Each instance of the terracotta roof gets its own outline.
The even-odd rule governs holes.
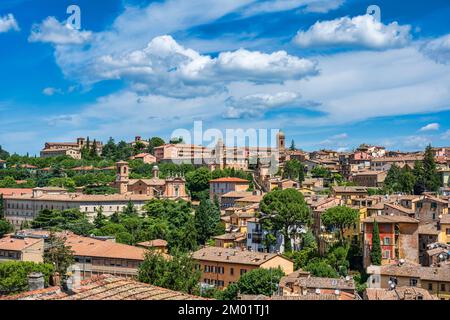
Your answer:
[[[237,263],[242,264],[253,265],[258,266],[280,255],[272,253],[263,253],[248,251],[244,251],[237,249],[232,249],[216,247],[205,247],[193,253],[193,258],[197,260],[204,261],[209,261],[231,263]]]
[[[394,209],[402,212],[406,214],[415,214],[415,211],[411,209],[403,207],[403,206],[398,205],[391,203],[385,203],[384,206],[390,207]]]
[[[44,241],[41,239],[37,239],[27,238],[23,239],[19,238],[15,238],[11,236],[7,236],[0,239],[0,250],[19,251],[21,251],[31,246]]]
[[[225,234],[213,237],[214,239],[219,240],[230,240],[235,241],[242,240],[242,238],[246,239],[246,234],[242,233],[225,233]]]
[[[220,178],[208,181],[211,183],[224,183],[228,182],[233,183],[249,183],[249,181],[248,180],[234,177],[227,177],[223,178]]]
[[[450,265],[442,267],[424,267],[413,263],[407,262],[402,265],[396,264],[391,264],[374,268],[377,270],[369,270],[375,267],[369,267],[367,271],[369,273],[376,272],[382,275],[386,275],[393,276],[402,277],[419,278],[423,280],[436,281],[441,281],[450,282]]]
[[[397,287],[393,290],[378,288],[367,288],[365,291],[365,297],[368,300],[439,300],[436,296],[431,295],[427,290],[421,288],[415,287]]]
[[[257,203],[261,202],[264,196],[262,195],[252,195],[247,197],[246,197],[236,200],[236,202],[250,202]]]
[[[70,246],[76,256],[95,257],[111,258],[135,260],[143,261],[145,252],[145,249],[133,246],[107,241],[97,240],[92,238],[69,234],[66,240],[66,245]]]
[[[379,216],[374,216],[366,218],[367,219],[362,220],[363,223],[373,223],[375,219],[378,223],[419,223],[419,220],[405,216],[395,216],[381,215],[377,215]]]
[[[24,194],[20,195],[16,194],[9,196],[5,197],[6,199],[21,200],[31,200],[40,201],[44,200],[51,201],[79,202],[94,202],[109,201],[113,202],[134,201],[147,201],[151,199],[151,196],[146,195],[130,194],[122,194],[100,195],[86,195],[79,193],[52,194],[45,194],[45,193],[40,196],[34,198],[32,194]]]
[[[199,297],[135,281],[110,275],[101,275],[89,279],[82,282],[80,287],[73,290],[74,294],[71,295],[62,291],[59,287],[55,287],[24,293],[18,295],[0,298],[0,300],[92,300],[96,301],[101,300],[206,300],[203,298]]]
[[[160,239],[156,239],[149,241],[141,242],[137,244],[139,246],[152,248],[150,247],[167,247],[168,244],[166,240]]]
[[[433,235],[437,235],[439,234],[439,230],[437,229],[437,225],[434,223],[429,223],[425,224],[419,225],[419,234]]]
[[[33,189],[29,188],[0,188],[0,194],[2,194],[5,196],[19,195],[26,194],[32,194]]]
[[[142,158],[148,156],[150,156],[155,157],[151,154],[149,153],[141,153],[136,155],[135,154],[134,158]]]
[[[367,189],[366,187],[352,186],[333,186],[332,189],[334,192],[347,193],[360,193],[364,192],[367,193]]]
[[[161,186],[166,184],[166,181],[163,179],[155,178],[151,178],[153,179],[130,179],[129,181],[129,185],[131,185],[141,182],[147,185],[152,186],[156,186],[154,185]]]
[[[250,196],[251,196],[254,194],[250,191],[232,191],[222,195],[221,198],[242,198]]]

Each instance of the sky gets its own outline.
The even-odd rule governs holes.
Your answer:
[[[83,137],[105,141],[109,138],[130,141],[138,135],[145,139],[156,135],[168,139],[178,129],[192,130],[195,121],[202,121],[203,129],[280,129],[285,132],[288,145],[293,138],[297,147],[309,151],[326,148],[342,151],[352,150],[362,143],[383,145],[392,150],[419,151],[430,143],[436,146],[450,146],[450,2],[446,0],[411,1],[401,0],[366,1],[362,0],[149,0],[1,0],[0,5],[0,145],[10,152],[38,154],[45,142],[70,141]],[[81,19],[72,19],[74,11],[67,10],[70,5],[79,6]],[[376,4],[375,10],[367,9]]]

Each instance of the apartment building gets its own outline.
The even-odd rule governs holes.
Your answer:
[[[226,177],[222,178],[216,179],[209,181],[210,185],[210,199],[213,200],[216,195],[219,200],[224,195],[230,192],[237,192],[248,191],[250,184],[248,180],[234,177]]]
[[[382,255],[382,265],[387,264],[400,259],[404,259],[411,262],[419,263],[419,221],[413,218],[405,216],[381,216],[375,216],[369,217],[363,220],[363,237],[364,241],[363,254],[363,262],[365,267],[371,264],[370,257],[370,253],[372,249],[372,233],[374,221],[376,221],[379,228],[380,240]]]
[[[214,286],[221,289],[226,287],[233,283],[237,282],[241,276],[250,271],[259,268],[276,268],[280,267],[286,274],[293,272],[293,262],[277,254],[263,253],[215,247],[206,247],[193,253],[192,257],[197,262],[197,267],[202,273],[201,280],[203,284]]]
[[[368,191],[366,187],[360,187],[340,186],[333,186],[332,189],[332,196],[338,199],[340,199],[343,205],[347,204],[350,205],[352,200],[355,199],[362,198],[366,198],[368,195]]]
[[[425,223],[438,222],[439,218],[449,214],[449,201],[450,200],[429,195],[426,195],[423,197],[415,203],[415,211],[416,219],[419,219],[421,223]]]
[[[412,263],[404,262],[406,263],[398,262],[379,267],[377,266],[372,266],[367,268],[367,272],[370,276],[367,282],[369,288],[374,288],[391,289],[397,287],[417,287],[427,290],[430,294],[435,295],[442,300],[450,300],[450,265],[448,264],[441,267],[425,267]]]
[[[371,170],[376,171],[389,171],[390,167],[394,164],[402,168],[407,164],[410,168],[414,168],[415,161],[423,161],[423,155],[402,155],[404,156],[392,157],[385,157],[375,158],[371,160]]]
[[[17,237],[12,235],[8,235],[0,239],[0,262],[13,261],[27,261],[39,263],[43,262],[44,244],[44,239],[37,239]]]
[[[32,193],[15,193],[11,195],[4,196],[4,207],[5,219],[17,227],[20,227],[23,223],[32,221],[38,215],[40,211],[45,209],[56,210],[77,209],[86,214],[89,219],[93,220],[96,214],[96,210],[102,207],[104,215],[109,216],[116,212],[122,211],[128,204],[131,201],[137,210],[141,212],[145,202],[151,199],[150,196],[137,194],[88,195],[78,193],[70,193],[63,189],[57,188],[34,188]]]
[[[350,180],[359,186],[369,187],[376,188],[382,188],[387,175],[387,172],[381,171],[359,171],[361,172],[357,172],[353,173],[350,177]]]

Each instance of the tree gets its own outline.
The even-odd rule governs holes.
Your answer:
[[[110,137],[108,141],[103,147],[102,152],[102,156],[106,159],[115,160],[116,158],[117,151],[117,147],[112,137]]]
[[[186,185],[188,189],[191,193],[192,199],[199,200],[201,196],[201,192],[209,189],[209,182],[212,178],[212,175],[209,169],[205,167],[203,167],[191,172],[186,174]]]
[[[344,240],[344,230],[352,226],[357,223],[359,218],[359,211],[345,206],[337,206],[327,209],[324,214],[321,215],[321,220],[323,224],[327,227],[333,227],[339,230],[339,238],[341,242]]]
[[[260,295],[271,296],[277,292],[279,283],[281,279],[285,274],[280,268],[269,268],[271,269],[257,268],[246,273],[240,278],[236,284],[228,286],[219,297],[223,300],[236,300],[238,294]]]
[[[125,216],[138,216],[138,212],[131,201],[132,200],[128,201],[127,206],[123,208],[122,214]]]
[[[379,228],[377,221],[374,219],[372,234],[372,246],[370,255],[371,259],[371,263],[374,265],[381,265],[382,254],[381,249],[380,239]]]
[[[413,170],[413,174],[415,178],[415,183],[413,188],[414,190],[414,194],[416,195],[420,195],[424,192],[426,191],[426,187],[425,174],[423,163],[419,161],[415,161],[415,162]]]
[[[428,145],[426,148],[423,162],[425,183],[425,187],[426,191],[433,192],[438,192],[440,185],[441,185],[434,158],[433,150],[431,145]]]
[[[291,150],[289,151],[295,151],[296,149],[295,142],[292,138],[291,144],[289,149]]]
[[[316,178],[330,178],[331,174],[329,170],[327,168],[320,166],[315,166],[311,171],[312,176]]]
[[[6,150],[2,149],[2,147],[0,144],[0,159],[5,160],[10,156],[8,152]]]
[[[0,239],[4,235],[13,231],[14,229],[13,225],[8,222],[8,221],[0,219]]]
[[[279,232],[283,235],[285,244],[285,251],[291,251],[291,238],[298,235],[299,228],[310,223],[311,219],[311,214],[302,194],[294,189],[287,189],[283,190],[275,189],[275,190],[266,194],[260,204],[261,211],[265,216],[263,220],[263,227],[270,232],[274,233]]]
[[[42,273],[44,277],[44,282],[45,286],[48,286],[50,277],[54,271],[53,265],[49,264],[19,261],[9,261],[0,263],[0,295],[4,294],[8,295],[28,291],[28,275],[35,272],[38,273]]]
[[[154,149],[157,147],[161,146],[165,144],[165,142],[162,138],[158,137],[152,137],[149,141],[148,149],[147,151],[152,154],[154,153]]]
[[[337,278],[338,274],[335,269],[331,266],[330,265],[326,259],[323,259],[315,258],[310,261],[309,261],[306,266],[304,270],[309,272],[314,276],[318,277],[333,278]]]
[[[199,206],[196,211],[195,216],[195,227],[197,232],[198,242],[203,245],[213,236],[217,235],[216,232],[218,228],[218,224],[220,223],[220,209],[217,205],[217,203],[212,203],[209,199],[203,198],[200,202]]]
[[[183,137],[181,137],[175,138],[175,137],[171,139],[169,143],[172,144],[180,144],[184,143]]]
[[[177,291],[185,292],[191,294],[199,294],[199,289],[198,285],[201,277],[201,272],[195,268],[195,262],[188,254],[175,251],[169,260],[156,251],[150,250],[145,253],[144,260],[139,267],[138,276],[138,281]]]
[[[107,219],[105,215],[103,213],[103,208],[101,205],[99,208],[95,210],[96,212],[96,216],[94,219],[94,224],[95,228],[99,229],[106,225],[107,221]]]
[[[412,171],[408,165],[405,165],[401,170],[400,178],[399,182],[401,191],[408,194],[412,194],[414,192],[415,178],[415,177]]]
[[[44,255],[44,263],[50,264],[54,266],[54,270],[59,273],[61,279],[67,279],[67,271],[70,266],[74,264],[75,260],[73,254],[75,253],[72,251],[70,246],[66,246],[65,242],[65,238],[59,237],[52,232],[48,239],[48,246],[45,250]]]
[[[399,167],[395,164],[392,164],[389,170],[384,182],[386,189],[390,191],[391,192],[397,192],[401,191],[400,179],[401,171]]]
[[[305,172],[305,168],[303,164],[294,158],[293,160],[286,161],[285,164],[283,172],[283,178],[288,179],[292,179],[300,182],[304,181],[305,175],[304,177]]]

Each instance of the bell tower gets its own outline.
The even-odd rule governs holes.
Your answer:
[[[116,163],[117,172],[116,179],[116,185],[119,190],[119,194],[124,194],[128,192],[129,174],[129,166],[128,162],[122,161],[120,161]]]

